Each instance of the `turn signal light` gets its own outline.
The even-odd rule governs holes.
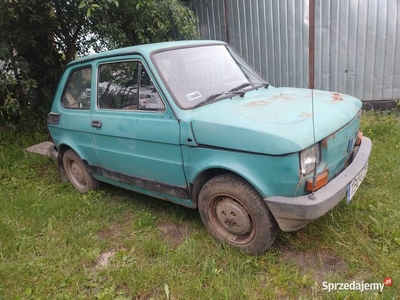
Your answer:
[[[315,187],[313,187],[313,178],[307,180],[305,190],[311,192],[317,190],[322,187],[328,183],[328,178],[329,172],[328,170],[324,170],[324,171],[317,175],[315,185]]]

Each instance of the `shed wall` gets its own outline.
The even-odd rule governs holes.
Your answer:
[[[336,91],[352,95],[364,100],[391,100],[400,99],[400,23],[398,19],[400,15],[400,0],[316,0],[315,33],[315,88]],[[199,19],[198,30],[202,38],[224,40],[230,44],[247,60],[274,86],[308,87],[308,60],[309,0],[190,0],[189,5]]]

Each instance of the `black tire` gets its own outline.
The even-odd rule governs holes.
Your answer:
[[[271,212],[257,191],[247,182],[240,177],[232,174],[223,174],[215,177],[208,181],[200,191],[198,203],[199,211],[202,221],[207,229],[216,240],[223,242],[236,247],[248,254],[254,255],[259,254],[267,250],[273,244],[278,232],[278,226]]]
[[[63,165],[67,176],[69,180],[75,189],[82,193],[85,193],[91,190],[97,190],[100,186],[100,182],[94,178],[87,168],[85,164],[77,154],[71,149],[69,149],[64,153],[63,158]]]

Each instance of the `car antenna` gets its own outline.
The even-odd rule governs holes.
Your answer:
[[[311,90],[312,112],[312,121],[313,141],[313,145],[317,144],[316,143],[315,124],[314,94],[314,67],[315,45],[315,0],[309,0],[309,87]],[[311,200],[317,200],[314,192],[316,187],[317,171],[317,162],[318,158],[315,156],[315,163],[313,176],[312,181],[312,194],[307,197]]]
[[[316,186],[317,168],[317,162],[318,158],[316,156],[315,159],[315,163],[313,175],[312,180],[312,193],[308,198],[311,200],[316,200],[315,194],[314,193]],[[313,145],[317,144],[316,143],[315,126],[315,121],[314,110],[315,112],[314,105],[314,96],[313,98],[314,92],[314,88],[312,88],[311,91],[312,109],[312,122],[313,140]],[[315,156],[317,155],[316,153]]]

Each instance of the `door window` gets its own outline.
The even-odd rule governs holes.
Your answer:
[[[73,109],[89,109],[91,101],[91,85],[92,67],[87,67],[78,69],[72,72],[70,76],[62,97],[62,103],[63,107]]]
[[[165,107],[156,89],[152,80],[141,62],[135,61],[129,61],[127,62],[119,62],[100,65],[99,70],[98,93],[98,107],[102,109],[131,110],[145,110],[164,111]]]

